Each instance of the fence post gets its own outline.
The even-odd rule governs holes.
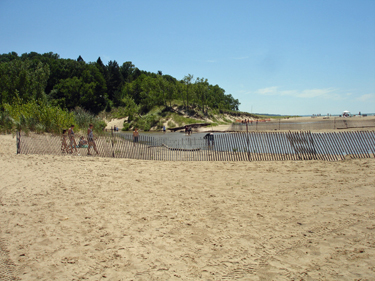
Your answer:
[[[111,137],[112,145],[112,157],[115,157],[114,146],[114,128],[113,130],[111,126],[111,133],[112,139]]]
[[[16,135],[17,141],[16,143],[17,147],[17,154],[20,154],[20,140],[21,142],[20,137],[20,131],[17,131]]]

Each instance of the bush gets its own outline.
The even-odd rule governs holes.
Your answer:
[[[67,128],[72,124],[74,124],[74,116],[73,114],[61,109],[58,107],[51,106],[45,103],[37,103],[36,101],[32,101],[25,104],[4,104],[4,116],[7,116],[13,120],[13,130],[19,130],[28,131],[28,130],[40,132],[44,127],[44,131],[57,134],[61,133],[62,129]]]
[[[89,112],[81,108],[77,107],[73,110],[75,122],[78,125],[79,129],[85,130],[87,128],[89,124],[93,124],[94,128],[94,131],[98,132],[102,132],[105,127],[106,127],[106,123],[103,120]]]
[[[123,125],[122,131],[129,131],[132,126],[131,125],[131,124],[125,121]]]
[[[39,124],[36,124],[34,131],[39,134],[44,133],[46,130],[45,126],[43,124],[37,123]]]
[[[190,118],[185,117],[181,115],[174,113],[172,113],[171,116],[174,122],[178,124],[178,126],[182,126],[186,124],[189,124],[202,123],[202,121]]]
[[[9,114],[10,113],[6,112],[2,111],[4,112],[0,112],[0,133],[9,133],[13,132],[13,131],[15,127],[15,123],[13,119]]]
[[[145,131],[149,131],[152,127],[156,126],[160,119],[160,117],[154,115],[154,114],[151,114],[140,117],[133,122],[133,126],[136,128],[138,128]]]

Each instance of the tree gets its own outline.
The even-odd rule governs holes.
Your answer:
[[[107,68],[108,75],[107,78],[107,90],[109,99],[113,102],[116,107],[119,103],[121,99],[121,88],[123,85],[123,79],[122,75],[120,71],[120,67],[116,61],[109,61]]]
[[[0,55],[0,63],[3,62],[9,62],[14,60],[19,59],[18,54],[15,52],[10,52],[12,53],[4,54]]]
[[[83,82],[81,78],[76,77],[61,80],[56,86],[55,84],[53,91],[51,91],[51,97],[53,104],[70,110],[74,109],[76,106],[80,106],[81,104],[80,102],[81,90],[83,86]]]
[[[0,103],[11,103],[16,100],[19,104],[33,100],[42,100],[48,98],[51,103],[60,106],[65,109],[74,109],[77,105],[96,114],[105,108],[108,110],[113,106],[117,107],[129,103],[129,99],[145,112],[156,105],[172,106],[173,100],[181,100],[187,112],[192,105],[197,105],[204,113],[208,108],[238,110],[239,101],[230,95],[226,94],[224,90],[217,85],[210,85],[206,79],[198,78],[193,81],[193,75],[189,74],[179,81],[170,75],[163,75],[161,69],[154,73],[138,69],[130,60],[120,65],[115,61],[110,61],[106,67],[99,56],[96,62],[86,63],[80,55],[77,60],[67,59],[61,59],[59,55],[51,52],[42,55],[35,52],[25,53],[20,56],[14,52],[0,55]]]
[[[105,108],[108,101],[105,80],[99,70],[94,65],[88,64],[80,75],[60,80],[60,82],[54,86],[54,88],[51,92],[49,97],[52,103],[61,107],[71,110],[78,106],[95,114],[97,114]]]
[[[79,57],[77,59],[78,62],[83,62],[84,63],[85,62],[81,56],[80,54]]]
[[[208,80],[203,78],[200,78],[198,77],[195,82],[196,94],[198,101],[198,105],[200,102],[202,112],[205,113],[204,109],[206,104],[206,98],[208,87]]]
[[[186,88],[186,112],[188,112],[189,100],[189,92],[191,84],[192,78],[193,80],[193,75],[189,74],[188,75],[184,77],[183,82],[185,84]]]
[[[62,80],[75,77],[80,77],[87,66],[87,64],[78,62],[78,61],[70,59],[50,59],[48,62],[51,71],[50,76],[47,82],[46,92],[48,96],[55,86]]]
[[[46,65],[40,62],[34,63],[28,59],[24,61],[18,60],[13,60],[7,63],[0,63],[0,91],[1,95],[0,100],[1,103],[12,103],[14,99],[20,100],[22,104],[32,100],[43,100],[46,98],[45,93],[45,89],[50,72],[48,65]]]
[[[136,79],[130,83],[127,83],[123,86],[122,91],[123,94],[122,95],[123,97],[128,96],[132,97],[132,98],[138,105],[141,103],[142,99],[141,92],[143,91],[142,88],[142,82],[147,76],[143,74]]]
[[[107,77],[108,73],[106,67],[103,63],[100,57],[99,57],[96,62],[95,65],[102,74],[105,80],[106,79],[107,81]]]
[[[138,112],[140,108],[130,96],[125,96],[121,101],[121,105],[125,110],[125,115],[129,116],[128,117],[128,122],[130,122],[134,119],[134,115]]]
[[[134,63],[133,65],[131,61],[126,61],[128,62],[123,63],[121,67],[120,66],[120,71],[125,82],[129,83],[133,81],[134,77],[135,68]]]

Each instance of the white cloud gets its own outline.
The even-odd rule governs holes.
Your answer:
[[[361,96],[357,99],[357,100],[365,102],[366,101],[373,100],[371,99],[375,98],[375,94],[365,94]]]
[[[333,88],[317,89],[308,89],[300,91],[296,90],[279,90],[279,87],[273,86],[275,87],[270,87],[257,90],[256,93],[262,95],[270,95],[287,96],[291,96],[301,98],[313,98],[320,97],[328,99],[338,99],[343,98],[337,93],[337,89]]]
[[[265,88],[257,90],[256,93],[263,95],[277,95],[277,88],[279,87],[268,87],[270,88]]]
[[[306,98],[312,98],[326,96],[334,91],[334,89],[330,88],[326,89],[317,89],[303,90],[303,91],[296,94],[297,97]]]

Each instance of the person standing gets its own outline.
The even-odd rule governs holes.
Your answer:
[[[70,147],[72,152],[73,150],[74,147],[75,149],[75,151],[78,152],[77,149],[77,145],[75,140],[74,125],[71,125],[71,126],[68,131],[68,135],[70,142]]]
[[[136,127],[133,133],[133,139],[134,145],[135,147],[135,143],[138,142],[139,137],[139,133],[137,128]]]
[[[88,151],[87,155],[91,155],[90,150],[91,147],[93,147],[93,148],[97,155],[98,153],[99,155],[97,148],[96,149],[96,144],[94,140],[93,129],[93,124],[89,124],[89,127],[87,133],[88,137],[87,135],[88,141]]]

